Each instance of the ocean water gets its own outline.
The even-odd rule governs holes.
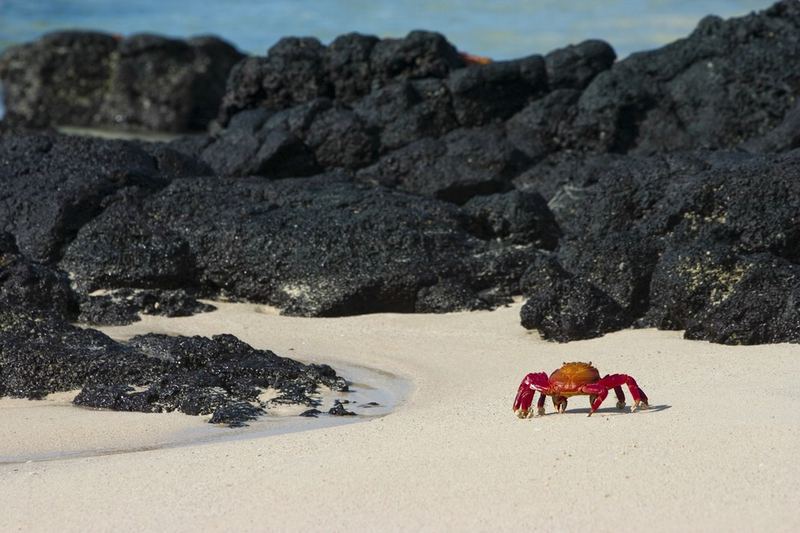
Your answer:
[[[0,0],[0,49],[37,38],[45,33],[59,29],[92,29],[127,35],[140,32],[151,32],[180,37],[202,34],[215,34],[228,40],[244,52],[262,54],[282,36],[314,36],[327,43],[338,35],[353,31],[385,37],[403,36],[413,29],[427,29],[441,32],[461,50],[498,59],[507,59],[543,52],[589,38],[601,38],[612,44],[620,58],[639,50],[652,49],[688,34],[704,15],[713,14],[725,17],[742,15],[768,7],[771,2],[750,0],[504,0],[409,0],[233,0],[201,2],[188,0]]]

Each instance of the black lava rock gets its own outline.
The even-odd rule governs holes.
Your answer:
[[[0,56],[0,78],[3,84],[5,113],[4,122],[33,127],[44,127],[54,124],[80,126],[96,125],[102,121],[99,111],[106,94],[113,67],[111,57],[119,43],[112,35],[96,32],[82,32],[75,31],[51,33],[32,43],[6,49]]]
[[[151,190],[164,186],[167,181],[162,175],[174,176],[176,171],[173,166],[165,173],[159,167],[159,159],[147,151],[153,147],[130,142],[64,136],[60,135],[12,133],[0,134],[0,217],[0,227],[14,234],[20,250],[35,261],[49,263],[60,259],[63,247],[85,223],[102,211],[105,200],[119,191],[132,188]],[[162,158],[169,149],[161,148]]]
[[[176,410],[192,415],[212,415],[210,422],[240,426],[264,413],[269,404],[259,400],[259,395],[267,388],[277,389],[281,395],[272,402],[318,405],[319,401],[312,397],[320,385],[341,391],[347,391],[347,383],[328,366],[304,365],[290,359],[282,358],[269,351],[257,350],[229,335],[219,335],[210,339],[201,337],[170,337],[163,335],[150,334],[131,338],[128,348],[158,365],[162,372],[137,389],[120,383],[106,383],[101,372],[95,375],[92,383],[84,388],[75,400],[75,404],[127,411],[154,412],[168,412]]]
[[[486,300],[475,294],[475,291],[468,286],[453,280],[446,280],[431,286],[421,288],[417,293],[414,311],[422,313],[440,313],[456,311],[491,309],[492,305]]]
[[[555,254],[563,272],[593,286],[624,311],[625,320],[617,321],[620,313],[616,307],[604,307],[613,323],[629,323],[671,329],[689,329],[688,336],[718,341],[744,343],[795,339],[795,329],[774,313],[792,316],[792,266],[798,259],[800,236],[797,225],[800,167],[800,152],[769,156],[719,152],[695,153],[646,158],[634,157],[618,158],[596,175],[593,183],[552,199],[550,203],[563,234]],[[733,293],[744,299],[743,287],[758,287],[753,291],[776,298],[770,305],[739,307],[743,314],[737,318],[727,303]],[[544,287],[522,288],[533,298],[546,302],[534,304],[533,309],[550,309],[564,303],[566,293]],[[540,323],[543,315],[528,309],[525,324]],[[709,325],[721,325],[712,318],[723,316],[731,325],[716,332]],[[548,277],[562,280],[557,269],[550,269]],[[776,274],[771,276],[765,264],[776,265]],[[759,321],[773,329],[754,328]],[[536,276],[527,275],[522,278],[524,285]],[[751,336],[743,332],[751,327]],[[747,273],[747,284],[741,284]]]
[[[77,314],[77,298],[71,289],[66,274],[39,263],[34,262],[18,253],[13,237],[7,233],[0,233],[0,307],[9,310],[22,310],[35,314],[46,314],[55,313],[66,318],[74,318]]]
[[[468,62],[439,34],[415,31],[402,40],[347,34],[327,46],[312,38],[284,38],[263,57],[246,58],[232,71],[217,125],[207,134],[180,139],[164,146],[20,134],[3,125],[0,135],[0,229],[15,236],[0,239],[4,257],[17,257],[6,299],[18,307],[25,298],[64,314],[53,264],[65,269],[82,295],[97,289],[176,290],[268,302],[291,314],[326,316],[382,311],[435,312],[493,307],[522,292],[530,299],[522,311],[523,323],[558,341],[583,338],[631,325],[687,329],[689,336],[736,343],[794,341],[794,266],[800,263],[798,219],[800,172],[797,57],[800,50],[800,6],[785,0],[764,11],[728,21],[707,17],[687,39],[618,61],[606,42],[588,41],[540,56],[480,65]],[[100,35],[70,33],[45,38],[61,44],[31,62],[29,75],[15,58],[12,76],[30,76],[31,102],[45,93],[34,82],[59,48],[71,73],[86,77],[87,94],[106,92],[96,80],[159,65],[187,64],[193,44],[142,35],[119,44]],[[47,111],[31,103],[9,112],[10,120]],[[127,320],[133,312],[127,304],[107,309],[113,320]],[[101,298],[84,305],[87,316],[114,303]],[[75,64],[73,54],[99,53],[93,65]],[[132,93],[124,105],[150,121]],[[170,100],[150,96],[165,117]],[[121,389],[113,382],[103,396],[113,400]],[[110,72],[123,55],[131,68]],[[22,279],[31,279],[32,297],[24,296]],[[223,47],[207,42],[201,46],[224,55]],[[62,104],[78,97],[65,88]],[[119,56],[104,62],[105,46]]]
[[[458,127],[449,91],[443,81],[436,79],[398,81],[373,91],[353,104],[353,109],[371,130],[378,132],[380,143],[380,153],[386,153],[411,143],[425,137],[438,137]]]
[[[234,116],[229,126],[203,148],[202,157],[215,171],[218,175],[231,176],[261,175],[270,178],[301,177],[315,174],[326,168],[356,169],[367,165],[377,157],[378,137],[375,130],[371,128],[354,112],[339,106],[334,106],[330,100],[320,99],[273,114],[263,109],[244,111]]]
[[[456,49],[446,39],[443,35],[433,32],[416,30],[409,33],[404,39],[383,39],[375,44],[370,55],[371,69],[377,80],[428,78],[428,77],[445,78],[451,70],[464,67],[465,62]]]
[[[356,412],[349,411],[345,408],[343,403],[339,400],[335,400],[334,405],[328,412],[330,415],[337,416],[357,416]]]
[[[79,322],[95,325],[126,325],[140,320],[138,313],[171,317],[189,316],[194,314],[213,311],[217,308],[212,305],[201,303],[183,289],[170,290],[117,289],[101,295],[86,296],[81,300]]]
[[[414,30],[402,39],[383,39],[355,34],[348,34],[338,38],[327,48],[314,38],[284,38],[270,49],[266,57],[249,57],[240,62],[231,72],[220,110],[219,123],[224,126],[240,111],[261,107],[274,111],[285,109],[321,98],[333,99],[339,102],[350,103],[368,94],[374,89],[399,80],[430,78],[445,78],[451,70],[465,66],[464,61],[454,47],[441,34]]]
[[[383,311],[414,312],[419,290],[450,279],[471,289],[473,295],[492,289],[506,295],[515,291],[529,249],[484,241],[469,232],[464,213],[452,205],[399,192],[354,183],[337,174],[306,179],[281,180],[196,178],[174,180],[168,188],[147,197],[121,196],[79,232],[62,261],[63,267],[73,273],[77,284],[86,291],[119,287],[148,287],[171,288],[177,282],[212,294],[223,290],[228,296],[272,303],[291,315],[330,316]],[[135,231],[122,231],[120,219]]]
[[[688,324],[685,335],[688,339],[706,340],[724,344],[755,344],[785,342],[800,342],[800,266],[770,255],[757,255],[741,261],[734,268],[720,274],[715,281],[718,286],[712,292],[704,310]]]
[[[52,392],[78,389],[89,383],[100,383],[108,385],[143,385],[154,381],[165,367],[160,361],[151,359],[131,348],[117,343],[98,331],[74,327],[55,315],[39,314],[33,315],[18,309],[2,308],[0,312],[0,396],[40,398]]]
[[[262,408],[245,402],[236,402],[227,404],[216,409],[208,423],[217,424],[226,424],[230,427],[238,427],[247,426],[246,422],[255,420],[265,412]]]
[[[587,40],[576,45],[572,45],[552,51],[545,56],[545,62],[548,82],[550,89],[583,89],[600,73],[612,67],[617,55],[609,44],[600,40]]]
[[[794,64],[800,49],[800,5],[788,0],[777,3],[770,9],[744,17],[725,20],[711,16],[704,18],[690,36],[656,50],[631,55],[595,77],[581,96],[578,115],[574,124],[588,146],[594,146],[604,151],[651,153],[667,150],[706,148],[715,149],[735,146],[744,140],[762,135],[779,124],[797,96],[795,69],[786,67]]]
[[[353,33],[349,33],[340,36],[333,40],[327,49],[327,53],[325,57],[328,75],[333,85],[334,94],[339,101],[349,103],[369,93],[373,89],[372,78],[372,69],[370,62],[372,50],[379,41],[378,37]]]
[[[467,127],[478,126],[506,119],[522,108],[531,99],[547,92],[547,78],[544,59],[540,56],[531,56],[518,60],[488,63],[454,71],[448,78],[448,87],[451,92],[454,110],[460,125]]]
[[[475,196],[505,191],[511,189],[511,180],[528,164],[528,159],[508,142],[502,132],[494,127],[485,129],[456,130],[439,139],[426,138],[394,151],[383,157],[374,165],[358,172],[357,179],[368,182],[396,188],[461,204]]]
[[[515,190],[505,193],[499,193],[491,195],[474,197],[462,207],[472,217],[474,225],[471,232],[486,239],[504,239],[517,244],[534,244],[539,248],[551,250],[556,247],[560,235],[560,231],[552,213],[539,193],[528,193]]]
[[[571,277],[538,290],[526,301],[521,310],[521,324],[528,329],[537,329],[544,339],[564,342],[572,340],[592,338],[628,326],[631,321],[622,308],[607,295],[593,285],[577,278]]]
[[[505,125],[508,137],[515,147],[523,152],[533,160],[539,161],[550,154],[580,148],[580,139],[575,136],[571,125],[578,112],[577,104],[581,95],[579,91],[571,89],[560,89],[552,92],[526,106],[508,120]],[[542,172],[537,167],[536,172]]]
[[[0,78],[3,82],[5,94],[6,120],[16,125],[38,127],[53,125],[108,127],[165,131],[183,131],[204,128],[215,115],[224,92],[228,72],[243,56],[230,45],[215,37],[200,37],[185,41],[147,34],[136,35],[123,39],[102,33],[73,31],[48,34],[36,42],[7,49],[0,58]]]

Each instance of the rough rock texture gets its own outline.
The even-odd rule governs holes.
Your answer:
[[[445,78],[451,70],[465,66],[464,61],[452,45],[440,34],[415,30],[402,39],[382,39],[356,34],[349,34],[339,37],[327,48],[316,39],[289,37],[282,39],[269,50],[266,57],[248,57],[232,70],[220,111],[219,122],[225,126],[234,115],[243,110],[261,107],[272,110],[280,110],[323,97],[349,103],[394,80],[425,78]]]
[[[212,415],[210,422],[239,426],[262,415],[269,404],[289,403],[316,406],[321,403],[312,396],[321,385],[340,391],[347,391],[347,382],[326,365],[305,365],[290,359],[280,357],[270,351],[256,350],[231,335],[217,335],[210,339],[201,337],[172,337],[154,334],[133,337],[128,346],[162,367],[161,375],[137,389],[128,384],[106,383],[97,380],[84,388],[75,399],[76,404],[124,411],[167,412],[177,410],[190,415]],[[258,397],[268,388],[277,389],[278,397],[266,402]]]
[[[600,40],[588,40],[575,45],[571,45],[553,51],[544,56],[548,83],[551,90],[560,89],[583,89],[600,73],[612,67],[617,55],[609,44]]]
[[[497,62],[457,70],[450,74],[446,84],[452,96],[454,111],[461,126],[478,126],[497,121],[503,121],[518,111],[531,100],[547,91],[548,85],[544,58],[540,56],[532,56],[518,60]]]
[[[597,148],[617,152],[652,153],[665,150],[732,147],[747,139],[763,134],[778,125],[794,103],[797,93],[798,72],[794,66],[800,50],[800,5],[793,1],[784,1],[761,13],[726,21],[712,15],[703,19],[689,37],[654,51],[635,54],[597,75],[581,96],[574,128],[583,138],[592,137]]]
[[[195,166],[171,164],[168,156],[171,152],[177,160],[181,155],[166,148],[152,148],[154,154],[148,153],[149,146],[135,143],[44,134],[9,133],[0,134],[0,231],[8,231],[15,235],[20,251],[38,262],[54,262],[60,257],[63,247],[85,223],[102,210],[105,199],[118,191],[129,189],[149,190],[167,185],[166,178],[193,172]],[[163,171],[159,165],[164,162],[168,170]]]
[[[73,318],[77,313],[77,298],[71,289],[66,274],[30,260],[18,252],[13,235],[6,233],[0,233],[0,308],[23,310],[28,313],[37,314],[54,312],[64,317]]]
[[[52,392],[78,389],[90,383],[142,385],[156,380],[164,366],[162,362],[149,358],[129,347],[117,343],[98,331],[71,326],[54,314],[32,315],[19,309],[3,308],[0,312],[0,396],[40,398]]]
[[[728,282],[730,292],[712,292],[710,303],[699,317],[688,325],[685,336],[690,339],[698,339],[727,344],[754,344],[784,342],[800,342],[800,266],[772,256],[759,254],[744,261],[739,270],[734,270],[716,281],[725,289],[724,282]]]
[[[449,91],[443,80],[430,79],[399,81],[373,91],[353,104],[352,108],[370,129],[377,132],[380,140],[380,153],[386,153],[409,144],[424,137],[438,137],[458,127]]]
[[[455,294],[443,310],[482,307],[504,301],[515,291],[527,254],[535,252],[535,245],[514,245],[501,239],[484,240],[468,231],[486,217],[479,213],[473,217],[452,205],[399,192],[352,182],[343,175],[328,175],[272,182],[256,178],[231,180],[212,178],[177,179],[162,191],[149,195],[118,195],[95,220],[84,226],[70,245],[61,264],[84,290],[121,287],[148,287],[171,288],[193,286],[207,292],[223,292],[229,296],[271,303],[291,314],[330,316],[382,311],[407,312],[430,308],[430,296],[418,296],[419,291],[443,284],[458,283],[470,297]],[[540,229],[546,242],[556,231],[544,205],[536,201],[520,203],[508,212],[516,231],[534,236]],[[513,227],[498,216],[495,223]],[[133,229],[124,231],[120,222]]]
[[[506,239],[516,244],[535,244],[538,248],[551,250],[556,247],[560,234],[560,230],[554,219],[553,215],[543,197],[537,193],[514,191],[474,197],[462,207],[471,216],[474,224],[471,230],[474,234],[482,236],[487,239]]]
[[[107,127],[164,131],[184,131],[204,128],[215,115],[223,94],[228,73],[243,56],[225,41],[212,37],[199,37],[184,41],[147,34],[140,34],[123,39],[97,32],[68,31],[49,34],[32,43],[7,49],[0,57],[0,75],[5,93],[6,121],[18,126],[41,127],[55,125]]]
[[[730,343],[797,341],[797,331],[792,322],[795,313],[796,263],[800,257],[800,230],[798,226],[800,151],[781,155],[754,155],[719,152],[677,154],[669,156],[620,158],[597,175],[593,184],[572,190],[570,194],[550,203],[564,236],[542,275],[551,279],[559,269],[592,286],[618,307],[601,306],[594,314],[605,314],[611,326],[638,321],[639,325],[688,330],[687,336]],[[523,312],[523,325],[552,329],[544,335],[566,339],[597,335],[603,329],[591,325],[580,331],[571,325],[540,325],[546,315],[563,317],[565,308],[573,303],[573,295],[558,295],[563,279],[531,288],[533,274],[523,276],[523,291],[532,297]],[[600,304],[586,303],[588,309]]]
[[[426,138],[394,151],[380,159],[375,165],[364,169],[356,174],[359,180],[396,188],[461,204],[475,196],[510,190],[512,180],[528,162],[527,158],[506,141],[501,130],[493,128],[478,129],[462,129],[456,130],[438,139]]]
[[[201,157],[218,175],[229,176],[259,175],[271,178],[299,177],[313,175],[327,168],[356,169],[367,165],[377,157],[378,139],[376,131],[370,127],[355,113],[326,99],[318,99],[306,104],[273,114],[263,109],[250,110],[239,113],[231,120],[229,127],[213,138],[202,148]]]
[[[298,403],[310,406],[320,405],[313,395],[321,385],[340,391],[347,391],[347,382],[326,365],[305,365],[276,355],[270,351],[256,350],[230,335],[220,335],[212,338],[148,335],[135,337],[127,344],[117,343],[98,331],[73,327],[54,315],[31,315],[19,309],[1,308],[0,313],[0,396],[40,398],[52,392],[82,389],[74,400],[76,404],[124,411],[165,412],[177,410],[190,415],[213,415],[210,422],[238,426],[262,414],[270,403]],[[280,395],[268,402],[259,399],[259,395],[268,388],[276,389]]]
[[[171,317],[189,316],[198,313],[214,311],[216,307],[200,302],[192,295],[183,289],[173,290],[118,289],[100,295],[84,296],[80,304],[79,322],[95,325],[126,325],[140,320],[138,313]]]
[[[20,255],[10,233],[0,233],[0,396],[41,398],[52,392],[82,389],[74,401],[80,405],[129,411],[160,412],[177,410],[191,415],[212,414],[210,422],[238,426],[264,413],[270,403],[298,403],[309,406],[320,405],[313,396],[320,384],[341,392],[347,390],[347,382],[326,365],[305,365],[267,351],[255,350],[229,334],[210,339],[144,335],[122,345],[96,330],[79,328],[66,323],[77,315],[77,297],[72,293],[65,274]],[[123,291],[89,298],[81,303],[81,319],[101,317],[106,323],[121,317],[125,321],[138,309],[151,313],[172,316],[214,309],[192,299],[183,291]],[[280,393],[267,403],[258,396],[269,387]]]
[[[577,339],[591,338],[628,326],[630,321],[621,308],[610,298],[596,287],[582,280],[571,277],[539,290],[528,299],[521,310],[521,325],[528,329],[538,329],[543,338],[562,342]]]
[[[33,127],[43,127],[53,124],[92,125],[106,93],[108,81],[111,76],[111,57],[119,43],[112,35],[95,32],[58,32],[46,35],[36,42],[6,49],[0,56],[0,78],[3,84],[5,113],[4,122]]]

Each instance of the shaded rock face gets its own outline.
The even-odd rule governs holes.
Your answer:
[[[452,205],[378,187],[356,184],[341,174],[271,182],[258,179],[227,180],[216,178],[174,180],[165,190],[148,196],[120,195],[96,219],[84,226],[68,249],[60,266],[73,273],[77,285],[87,292],[98,288],[133,287],[175,288],[193,286],[205,291],[270,303],[293,315],[330,316],[383,311],[406,312],[431,308],[430,289],[437,286],[457,284],[462,290],[441,292],[436,309],[447,310],[485,307],[503,301],[513,294],[527,254],[536,250],[536,245],[513,245],[503,236],[486,240],[469,232],[485,214],[469,214]],[[505,223],[499,215],[494,223],[514,229],[513,235],[542,233],[545,244],[552,245],[556,227],[542,202],[519,202]],[[136,230],[123,232],[119,220]]]
[[[59,260],[64,246],[84,224],[101,211],[107,198],[116,193],[126,191],[131,194],[161,188],[172,178],[205,172],[208,168],[190,157],[159,145],[44,134],[8,133],[0,135],[0,229],[15,234],[17,244],[22,252],[36,261],[51,263]]]
[[[0,233],[0,307],[7,309],[18,309],[35,314],[54,312],[65,317],[74,318],[78,309],[77,296],[72,292],[66,274],[30,260],[18,252],[13,235],[6,233]]]
[[[204,37],[184,41],[146,34],[135,35],[124,39],[101,33],[72,31],[52,33],[32,43],[7,49],[0,57],[0,75],[5,93],[6,121],[18,126],[39,127],[59,125],[120,128],[178,132],[205,128],[214,115],[224,92],[228,72],[243,56],[231,46],[218,38]]]
[[[522,312],[523,326],[540,328],[545,336],[562,340],[591,337],[630,323],[669,329],[687,329],[687,337],[733,344],[797,341],[796,308],[798,241],[797,209],[800,196],[800,152],[769,156],[719,152],[695,153],[656,157],[621,159],[599,174],[593,184],[575,189],[550,204],[564,234],[555,253],[545,261],[540,258],[523,277],[522,290],[531,297]],[[571,315],[576,296],[564,286],[574,279],[580,280],[582,298],[591,295],[595,302],[578,302],[577,311],[596,310],[587,316],[605,323],[590,323],[582,327],[557,322]],[[537,276],[551,281],[536,284]]]
[[[582,172],[583,159],[593,154],[650,154],[701,149],[728,149],[741,147],[753,152],[788,150],[798,146],[796,107],[798,74],[795,65],[800,45],[800,9],[795,1],[783,1],[762,12],[729,20],[707,16],[690,36],[656,50],[634,54],[602,71],[589,70],[588,83],[580,80],[583,64],[606,65],[610,56],[601,43],[588,42],[578,45],[594,52],[594,56],[570,47],[548,54],[546,60],[550,92],[530,103],[506,122],[507,137],[520,150],[538,163],[514,180],[517,187],[537,190],[549,200],[554,192],[553,180],[563,181],[564,172]],[[562,65],[558,74],[553,70]]]
[[[220,176],[240,176],[259,175],[275,179],[308,176],[322,172],[326,168],[356,169],[366,165],[375,159],[379,142],[374,129],[370,128],[351,110],[335,105],[328,99],[318,99],[307,104],[274,114],[262,109],[245,111],[235,116],[226,130],[208,142],[203,148],[199,156]]]
[[[506,141],[501,130],[487,129],[456,130],[438,139],[428,138],[417,141],[405,147],[392,152],[382,158],[374,165],[359,171],[356,178],[370,183],[382,185],[437,198],[461,205],[475,196],[507,191],[511,188],[511,180],[528,162],[527,158]]]

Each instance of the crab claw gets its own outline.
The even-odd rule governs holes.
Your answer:
[[[649,405],[647,401],[645,400],[640,400],[635,402],[633,406],[631,408],[631,412],[635,412],[640,409],[644,410],[649,409]]]
[[[531,407],[536,389],[542,391],[546,387],[548,383],[546,374],[542,373],[528,373],[520,384],[513,405],[513,409],[519,418],[527,418],[531,414]]]

